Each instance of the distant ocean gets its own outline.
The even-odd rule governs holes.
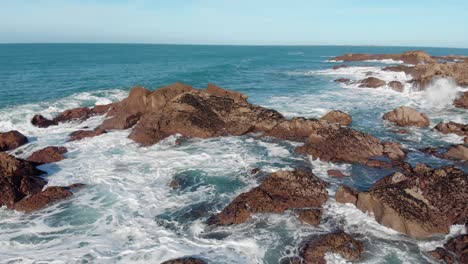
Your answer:
[[[173,136],[152,147],[141,148],[127,138],[129,131],[118,131],[78,142],[65,142],[67,134],[85,126],[94,127],[104,117],[94,117],[82,123],[66,123],[54,128],[41,129],[31,126],[30,119],[37,112],[49,117],[68,108],[110,103],[125,98],[132,86],[138,85],[153,89],[175,82],[183,82],[202,89],[210,82],[227,89],[237,90],[249,96],[249,102],[277,110],[287,116],[319,117],[334,109],[346,111],[353,116],[352,128],[372,134],[384,140],[398,141],[409,149],[449,145],[460,140],[458,136],[441,134],[428,129],[410,129],[408,134],[395,134],[395,128],[381,121],[382,114],[400,105],[410,106],[428,114],[432,127],[441,120],[468,123],[467,111],[450,105],[459,88],[449,80],[437,80],[425,91],[414,91],[407,87],[404,93],[397,93],[386,87],[377,89],[361,89],[332,82],[338,77],[362,78],[369,72],[385,80],[408,80],[406,74],[381,71],[382,67],[400,62],[391,61],[347,63],[353,67],[331,70],[342,63],[330,61],[331,57],[347,53],[399,53],[409,50],[422,49],[432,55],[468,55],[468,49],[403,47],[313,46],[219,46],[171,45],[83,44],[0,44],[0,131],[18,130],[28,136],[32,143],[20,148],[16,155],[24,158],[36,150],[50,145],[65,146],[69,149],[68,158],[58,163],[42,166],[50,185],[67,185],[79,182],[90,186],[70,199],[38,212],[27,215],[0,208],[0,263],[158,263],[163,260],[188,255],[200,256],[214,263],[280,263],[285,257],[297,254],[297,246],[304,237],[340,229],[361,235],[366,251],[360,263],[431,263],[425,252],[443,244],[445,237],[416,241],[378,224],[375,220],[351,206],[337,204],[332,198],[326,203],[322,224],[316,227],[301,225],[292,213],[266,216],[258,214],[254,220],[241,225],[210,230],[204,223],[205,219],[228,204],[235,196],[259,184],[249,173],[252,168],[273,171],[300,166],[310,168],[318,176],[331,183],[329,190],[331,196],[339,183],[365,190],[384,174],[375,169],[354,165],[335,164],[305,159],[292,151],[299,143],[249,136],[206,139],[191,139],[191,144],[177,146]],[[453,163],[414,152],[407,158],[410,163],[426,162],[434,167]],[[183,176],[190,180],[190,188],[173,190],[167,186],[174,176]],[[342,178],[329,178],[326,171],[335,167],[354,176]],[[340,257],[329,254],[326,259],[331,263],[346,263]],[[463,226],[453,226],[450,235],[461,231]],[[457,164],[467,171],[468,166]]]

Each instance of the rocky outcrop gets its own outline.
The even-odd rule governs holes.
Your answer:
[[[388,83],[388,86],[393,90],[399,92],[403,92],[404,90],[404,86],[401,82],[397,81],[392,81]]]
[[[298,219],[303,223],[311,225],[316,226],[320,224],[322,214],[322,210],[320,209],[300,209],[296,211],[296,212]]]
[[[338,110],[333,110],[324,115],[321,119],[320,117],[321,120],[325,120],[329,122],[336,123],[337,123],[343,126],[349,126],[352,122],[352,117],[348,114],[342,111]]]
[[[21,146],[29,142],[28,141],[28,140],[24,135],[17,131],[10,131],[8,132],[3,132],[5,133],[0,132],[0,151],[7,151],[12,150]]]
[[[341,231],[337,231],[337,232],[316,236],[307,239],[300,248],[300,255],[306,264],[327,264],[324,258],[326,253],[329,252],[341,255],[344,258],[350,261],[355,261],[359,260],[364,250],[364,244],[351,236]]]
[[[370,135],[345,127],[341,127],[337,129],[327,129],[321,130],[316,134],[311,134],[311,135],[303,146],[297,148],[296,150],[300,153],[311,155],[314,159],[318,158],[323,161],[358,163],[367,164],[371,159],[378,157],[385,156],[393,160],[400,160],[404,158],[405,154],[398,143],[385,143]]]
[[[373,77],[368,77],[358,82],[360,83],[359,87],[362,88],[378,88],[383,86],[387,83],[386,82],[380,79]]]
[[[468,91],[463,93],[462,93],[458,98],[454,100],[453,104],[455,107],[464,108],[468,108]]]
[[[282,213],[287,210],[313,207],[318,209],[327,199],[327,192],[325,188],[325,183],[314,175],[300,170],[292,171],[280,171],[273,173],[267,178],[257,187],[236,197],[233,201],[218,214],[212,217],[208,221],[209,224],[224,225],[238,224],[243,223],[249,220],[252,214],[257,213]]]
[[[407,64],[411,64],[428,63],[436,62],[436,60],[429,55],[423,51],[408,51],[401,54],[352,54],[354,53],[347,54],[333,58],[333,60],[338,61],[345,61],[343,62],[352,61],[356,61],[377,60],[386,60],[391,59],[397,61],[401,61]]]
[[[438,124],[433,128],[440,132],[444,134],[449,134],[451,133],[456,134],[460,136],[468,136],[468,124],[463,124],[450,121],[451,122],[445,123],[442,122]]]
[[[408,126],[425,127],[429,126],[430,122],[428,118],[425,114],[419,112],[414,109],[404,106],[402,106],[397,108],[390,112],[384,114],[383,119],[393,123],[398,126]]]
[[[377,221],[381,224],[412,237],[423,238],[436,234],[447,234],[450,226],[454,224],[462,224],[467,221],[468,208],[466,202],[468,198],[467,176],[462,170],[452,167],[446,167],[438,169],[433,169],[424,164],[420,164],[414,168],[405,168],[406,173],[397,172],[383,178],[375,183],[369,191],[357,194],[356,206],[364,212],[372,213]],[[354,191],[344,190],[338,193],[347,194],[348,198],[337,198],[337,202],[349,201],[353,204]]]
[[[428,64],[422,64],[415,66],[411,74],[413,78],[414,83],[421,88],[425,88],[433,80],[437,78],[449,78],[454,80],[457,85],[462,86],[468,86],[468,63],[432,63]]]
[[[69,151],[64,147],[55,147],[51,146],[37,151],[27,158],[28,161],[31,162],[41,165],[44,164],[57,162],[62,160],[66,157],[63,155]]]
[[[92,108],[83,107],[71,109],[65,111],[58,114],[57,116],[50,120],[41,115],[36,115],[32,118],[31,123],[33,125],[41,128],[45,128],[50,126],[57,125],[60,123],[74,121],[82,121],[96,115],[103,115],[113,107],[113,104],[109,104],[107,105],[99,105]]]
[[[428,253],[437,260],[447,264],[468,263],[468,235],[465,234],[451,239],[445,243],[443,247],[438,247],[434,250]]]
[[[40,176],[45,173],[37,169],[34,164],[28,161],[16,158],[5,153],[0,153],[0,207],[5,206],[8,208],[21,211],[29,212],[43,208],[48,205],[61,199],[71,196],[70,189],[82,186],[80,185],[73,185],[69,187],[50,187],[42,191],[43,187],[47,184]]]
[[[458,144],[460,145],[456,145],[452,146],[442,155],[444,158],[456,160],[468,160],[468,148],[467,146],[463,144]]]
[[[206,262],[200,259],[192,257],[182,257],[184,258],[180,258],[172,260],[165,261],[160,264],[206,264]]]
[[[99,128],[92,130],[80,130],[73,132],[69,135],[69,141],[75,141],[85,139],[83,138],[88,138],[98,136],[107,133],[107,131]]]

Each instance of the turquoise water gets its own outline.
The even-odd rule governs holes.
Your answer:
[[[331,183],[329,190],[331,198],[338,183],[364,190],[386,173],[361,166],[311,161],[292,152],[299,143],[257,138],[253,136],[219,138],[205,140],[193,139],[181,145],[174,145],[175,137],[148,148],[141,148],[126,138],[130,131],[119,131],[79,142],[66,142],[67,134],[84,126],[94,127],[102,121],[102,117],[95,117],[83,123],[70,123],[46,129],[33,128],[28,122],[36,112],[49,116],[72,107],[109,103],[124,98],[132,86],[141,85],[152,89],[178,81],[204,88],[208,82],[247,94],[250,102],[278,110],[287,116],[319,117],[333,109],[344,110],[353,116],[353,128],[370,133],[383,139],[401,142],[410,152],[408,159],[411,163],[426,162],[435,166],[454,164],[467,170],[467,165],[436,159],[420,153],[415,149],[431,146],[448,146],[461,140],[458,136],[440,134],[430,129],[410,129],[408,134],[395,134],[396,128],[381,121],[382,114],[400,105],[407,105],[427,113],[433,126],[440,121],[468,122],[467,110],[453,108],[450,103],[457,90],[463,89],[446,80],[438,80],[425,92],[416,92],[409,88],[402,94],[385,89],[368,90],[342,86],[332,81],[338,77],[360,78],[370,71],[376,76],[390,80],[405,80],[405,75],[381,72],[381,68],[393,62],[365,62],[349,64],[355,67],[334,71],[329,69],[341,63],[327,61],[333,56],[351,52],[374,53],[397,53],[416,48],[400,47],[347,47],[341,46],[283,47],[81,44],[27,44],[21,45],[0,45],[0,131],[16,129],[29,136],[31,143],[21,148],[20,157],[25,157],[36,150],[49,145],[64,145],[69,149],[68,160],[40,167],[49,172],[47,179],[51,185],[65,185],[78,182],[89,184],[88,188],[76,194],[73,198],[31,215],[20,214],[0,208],[0,262],[89,263],[153,263],[185,255],[201,256],[212,263],[278,263],[284,257],[294,255],[299,242],[309,235],[340,229],[356,234],[367,244],[362,263],[430,263],[424,252],[442,243],[447,237],[438,237],[424,241],[409,239],[377,224],[372,218],[349,206],[336,204],[332,197],[325,207],[325,215],[319,228],[301,225],[291,213],[280,215],[259,215],[251,222],[239,226],[211,229],[202,222],[211,214],[221,209],[236,196],[258,184],[258,180],[249,174],[250,169],[259,167],[266,171],[298,167],[309,168],[318,176]],[[423,48],[432,55],[468,54],[468,49]],[[325,171],[331,168],[338,168],[352,176],[341,179],[328,178]],[[187,179],[182,189],[175,191],[167,187],[173,177]],[[342,259],[329,255],[329,263],[343,263]],[[462,228],[454,226],[450,235],[463,232]]]

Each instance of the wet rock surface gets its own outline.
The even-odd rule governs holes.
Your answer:
[[[363,243],[355,239],[351,236],[341,231],[337,231],[337,232],[321,235],[307,239],[300,248],[300,255],[303,259],[303,263],[312,264],[326,264],[324,257],[327,252],[338,254],[349,261],[355,261],[359,260],[364,250],[364,246]]]
[[[0,132],[0,151],[7,151],[15,149],[29,142],[28,141],[28,140],[24,135],[17,131],[13,130],[14,131],[4,132]]]
[[[383,119],[393,123],[398,126],[408,126],[425,127],[429,126],[430,122],[428,117],[424,114],[419,112],[414,109],[405,106],[401,106],[383,115]]]
[[[327,199],[327,191],[325,188],[326,184],[321,180],[311,173],[308,173],[301,170],[295,170],[293,171],[280,171],[273,173],[267,178],[257,187],[236,197],[233,201],[218,214],[212,217],[208,221],[209,224],[224,225],[238,224],[243,223],[249,220],[252,214],[257,213],[282,213],[287,210],[314,207],[319,208]]]
[[[460,145],[455,145],[450,147],[442,156],[442,157],[455,160],[464,160],[464,161],[468,160],[468,146],[467,146],[464,144],[458,144]]]
[[[63,155],[69,151],[64,147],[57,147],[51,146],[37,151],[27,158],[28,161],[31,162],[38,164],[44,164],[56,162],[63,160],[66,157]]]

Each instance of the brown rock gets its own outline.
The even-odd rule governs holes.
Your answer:
[[[339,78],[335,80],[334,81],[334,82],[343,83],[349,83],[351,80],[348,78]]]
[[[93,115],[92,109],[85,107],[81,108],[78,108],[67,110],[61,113],[53,119],[53,121],[59,123],[63,122],[67,122],[75,120],[83,120],[87,119]]]
[[[326,264],[324,257],[327,252],[330,252],[341,255],[341,256],[350,261],[357,261],[361,256],[364,250],[364,246],[362,242],[356,240],[349,235],[341,231],[339,231],[334,233],[326,234],[306,240],[303,244],[300,249],[300,255],[303,259],[305,263],[322,264]]]
[[[348,65],[335,65],[337,66],[333,66],[332,69],[335,70],[343,68],[347,68],[351,66]]]
[[[428,252],[431,256],[440,261],[445,261],[443,262],[448,264],[463,263],[468,263],[468,235],[466,234],[451,239],[444,244],[444,248],[440,247],[436,248],[434,251]]]
[[[438,169],[433,169],[421,163],[405,175],[398,172],[383,178],[374,184],[368,192],[362,192],[358,194],[357,207],[364,212],[371,212],[379,223],[412,237],[423,238],[436,234],[448,233],[450,225],[464,223],[468,215],[468,209],[465,201],[468,197],[467,180],[467,175],[462,171],[453,167],[446,167]]]
[[[251,214],[256,213],[282,213],[287,210],[311,207],[320,207],[327,199],[327,192],[325,188],[325,183],[314,175],[299,170],[293,171],[280,171],[273,173],[257,187],[247,192],[240,195],[219,213],[208,220],[209,224],[225,225],[238,224],[245,222],[250,219]]]
[[[435,250],[428,252],[433,258],[441,262],[441,263],[450,264],[455,264],[455,257],[450,253],[448,251],[441,247],[437,247]]]
[[[430,122],[428,118],[425,114],[419,112],[414,109],[402,106],[395,109],[394,110],[383,115],[383,119],[391,122],[399,126],[410,126],[425,127],[429,126]]]
[[[339,170],[327,170],[327,174],[329,177],[333,177],[340,178],[347,176],[344,174]]]
[[[385,71],[402,72],[406,73],[407,74],[411,74],[414,68],[413,66],[399,65],[395,65],[397,66],[388,66],[383,68],[382,70]]]
[[[468,92],[464,92],[463,94],[456,99],[454,100],[453,105],[460,108],[468,108]]]
[[[352,117],[348,114],[342,111],[336,110],[334,110],[329,112],[321,118],[321,120],[325,120],[333,123],[337,123],[344,126],[349,126],[352,122]]]
[[[64,147],[46,147],[46,148],[39,150],[35,152],[29,157],[26,159],[29,161],[38,164],[44,164],[56,162],[63,160],[65,158],[63,154],[67,153],[69,151]]]
[[[5,151],[12,150],[27,143],[29,141],[28,140],[24,135],[17,131],[11,131],[7,132],[3,132],[5,133],[0,132],[0,151]]]
[[[14,210],[26,212],[31,212],[39,210],[51,204],[72,196],[74,194],[69,190],[74,186],[68,187],[63,187],[53,186],[45,189],[44,191],[36,193],[25,198],[20,201],[13,206]]]
[[[437,78],[449,78],[453,80],[460,86],[468,86],[468,63],[464,62],[458,63],[438,63],[422,64],[415,66],[412,75],[414,81],[419,87],[424,89],[433,80]]]
[[[386,83],[386,82],[377,78],[373,77],[369,77],[360,81],[361,84],[358,86],[361,88],[376,88],[384,86]]]
[[[403,92],[404,90],[404,86],[401,82],[397,81],[392,81],[388,83],[388,86],[393,90],[399,92]]]
[[[83,107],[78,108],[70,109],[58,114],[56,117],[51,120],[46,118],[41,115],[36,115],[32,118],[31,123],[33,125],[41,128],[45,128],[53,125],[57,125],[60,123],[74,121],[83,121],[93,116],[98,115],[102,115],[104,114],[114,107],[114,104],[110,104],[106,105],[98,105],[93,108]]]
[[[450,121],[451,122],[446,123],[440,122],[442,123],[437,124],[434,128],[440,132],[444,134],[454,133],[460,136],[468,136],[468,124],[462,124]]]
[[[468,160],[468,147],[463,144],[458,144],[460,145],[455,145],[449,148],[447,152],[443,154],[443,157],[450,159],[459,160]]]
[[[72,141],[81,140],[85,138],[93,137],[101,135],[107,133],[107,132],[108,131],[97,128],[99,129],[91,130],[80,130],[73,132],[69,135],[69,141]]]
[[[319,225],[320,223],[321,218],[322,214],[322,210],[320,209],[299,209],[301,210],[297,210],[297,216],[299,220],[303,223],[304,223],[315,226]]]
[[[41,115],[36,115],[32,118],[31,123],[31,124],[37,127],[42,128],[46,128],[50,126],[57,125],[58,125],[58,123],[52,120],[50,120],[46,118]]]
[[[216,96],[224,97],[230,99],[234,100],[236,102],[243,103],[247,103],[247,96],[239,92],[225,90],[213,84],[209,83],[207,87],[206,92],[207,92]]]
[[[401,54],[347,54],[340,56],[335,57],[334,60],[339,61],[354,61],[377,60],[383,60],[392,59],[398,61],[402,61],[407,64],[431,63],[437,61],[429,55],[423,51],[408,51]]]
[[[339,186],[339,187],[336,192],[335,197],[336,201],[339,203],[350,203],[356,205],[358,194],[359,193],[355,190],[349,187],[345,186]]]
[[[161,263],[162,264],[206,264],[206,262],[200,259],[191,257],[185,257],[176,259],[173,260],[169,260]]]

